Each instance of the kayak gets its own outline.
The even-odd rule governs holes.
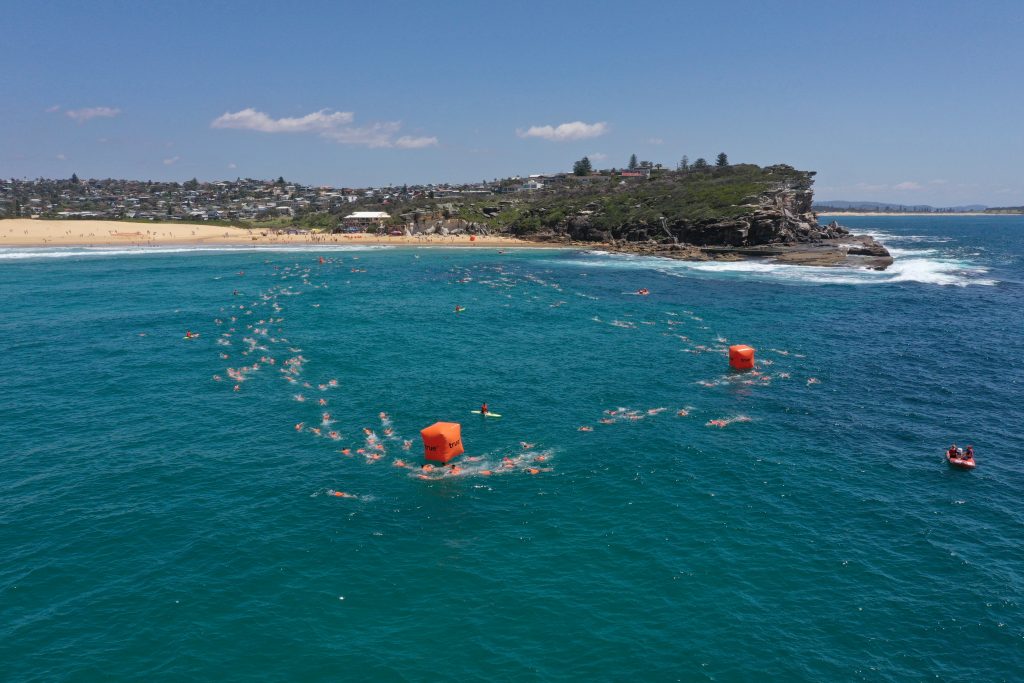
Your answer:
[[[976,466],[976,462],[973,458],[969,459],[951,457],[946,453],[946,458],[951,466],[966,469],[974,469]]]
[[[481,415],[484,417],[489,417],[498,418],[503,417],[499,414],[488,411],[486,414]],[[481,411],[477,410],[472,410],[471,413],[476,414],[481,414]]]

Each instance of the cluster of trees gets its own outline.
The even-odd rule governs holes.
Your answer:
[[[695,169],[699,170],[709,168],[710,165],[705,158],[698,158],[691,166],[688,156],[684,155],[677,166],[677,170],[684,171]],[[729,166],[728,156],[723,152],[717,156],[715,165],[718,167],[724,167]]]
[[[684,155],[677,166],[678,171],[698,170],[710,168],[709,162],[703,158],[699,158],[691,165],[688,156]],[[590,174],[593,170],[592,162],[586,156],[575,162],[573,166],[573,173],[578,176],[585,176]],[[633,171],[643,167],[651,167],[652,163],[645,161],[638,161],[636,154],[632,154],[627,165],[628,170]],[[724,167],[729,166],[728,156],[723,152],[717,156],[715,164],[718,167]]]
[[[574,163],[573,170],[574,175],[581,176],[589,175],[592,171],[592,164],[588,157],[585,157]]]

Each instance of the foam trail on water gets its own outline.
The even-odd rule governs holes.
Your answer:
[[[682,261],[655,257],[594,251],[585,253],[582,258],[557,262],[589,268],[602,268],[652,270],[675,277],[749,278],[753,280],[797,283],[847,285],[911,283],[964,286],[972,285],[991,286],[997,284],[996,280],[983,277],[989,269],[970,262],[941,255],[938,249],[903,250],[893,249],[894,264],[884,271],[835,267],[802,266],[762,260],[728,261]]]

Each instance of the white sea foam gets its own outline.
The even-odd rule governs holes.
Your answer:
[[[964,286],[973,285],[991,286],[997,284],[996,280],[984,277],[989,269],[967,261],[942,256],[938,249],[893,249],[894,264],[884,271],[835,267],[821,267],[786,264],[763,260],[751,260],[719,262],[715,261],[695,262],[626,254],[587,252],[584,259],[558,262],[590,268],[599,267],[621,269],[652,270],[676,277],[739,277],[767,281],[819,284],[855,285],[868,284],[911,283]]]

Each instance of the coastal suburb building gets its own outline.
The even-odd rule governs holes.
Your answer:
[[[365,228],[372,226],[383,227],[385,222],[389,220],[390,216],[387,212],[367,211],[354,212],[344,217],[346,224]]]

